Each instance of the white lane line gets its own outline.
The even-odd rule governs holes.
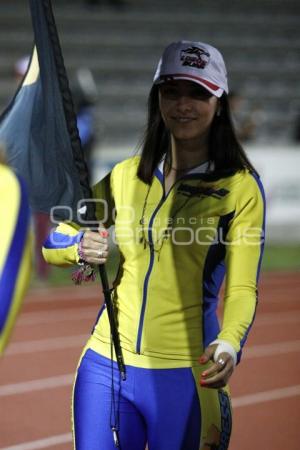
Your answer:
[[[79,320],[96,318],[97,310],[101,308],[99,304],[99,308],[95,307],[88,307],[80,309],[70,309],[50,311],[39,312],[33,313],[23,313],[20,317],[17,323],[18,327],[23,326],[43,324],[61,322],[66,322]]]
[[[74,375],[72,374],[65,375],[47,378],[43,378],[30,381],[4,385],[0,386],[0,397],[25,393],[38,390],[51,389],[63,386],[67,386],[73,382]],[[265,345],[260,345],[249,347],[245,351],[243,355],[243,359],[257,358],[262,357],[295,352],[300,351],[300,341],[291,341],[284,343],[277,343]],[[82,339],[87,337],[83,335],[81,336],[77,336],[69,337],[70,341],[68,341],[69,346],[73,345],[72,343],[72,339],[84,340]],[[52,345],[57,347],[59,340],[53,339],[54,343],[47,343],[48,349]],[[37,346],[41,343],[37,340],[36,344]],[[80,343],[76,343],[77,346]]]
[[[67,348],[74,348],[82,346],[85,342],[89,336],[86,334],[82,334],[84,335],[79,335],[53,338],[20,342],[11,343],[6,351],[5,356],[14,355],[24,354],[37,352],[41,352],[56,350],[63,350]]]
[[[244,359],[255,358],[270,356],[289,353],[295,353],[300,351],[300,339],[295,341],[277,342],[277,343],[245,347],[242,358]]]
[[[276,400],[280,400],[300,395],[300,385],[296,385],[288,387],[276,389],[242,396],[238,397],[232,399],[232,404],[234,409],[260,403],[264,403]],[[53,446],[58,445],[64,443],[68,443],[72,441],[72,433],[67,433],[65,434],[57,435],[42,439],[28,442],[24,442],[20,444],[12,446],[0,448],[0,450],[36,450]]]
[[[276,280],[278,281],[273,280],[270,282],[265,282],[259,283],[259,287],[258,288],[260,293],[264,293],[265,292],[269,293],[272,292],[276,292],[277,289],[280,289],[282,292],[289,293],[293,292],[294,287],[296,289],[300,288],[299,278],[299,276],[297,280],[293,279],[288,281],[284,280]]]
[[[32,289],[27,295],[25,299],[26,303],[50,303],[56,300],[65,301],[71,302],[81,300],[81,301],[88,300],[93,300],[97,301],[97,299],[101,300],[103,297],[102,289],[100,285],[99,286],[87,287],[76,287],[76,286],[56,288],[40,288]]]
[[[51,447],[51,446],[55,446],[61,444],[68,443],[72,441],[72,434],[70,433],[65,433],[67,434],[56,435],[46,438],[28,442],[26,442],[16,445],[5,447],[0,448],[0,450],[34,450]]]
[[[263,273],[260,280],[260,283],[264,284],[268,284],[271,286],[276,285],[280,285],[284,284],[288,286],[292,283],[298,284],[300,280],[299,275],[300,277],[299,271],[296,271],[292,273],[289,272],[285,273],[276,273],[268,275],[266,272]]]
[[[58,337],[28,341],[24,341],[12,342],[8,347],[5,354],[5,357],[16,355],[45,351],[59,350],[63,350],[67,348],[75,348],[84,344],[89,334],[83,334],[81,335],[75,335],[63,337]],[[248,358],[255,358],[265,356],[271,356],[275,354],[289,353],[298,352],[300,349],[300,340],[293,341],[288,341],[275,343],[250,346],[246,346],[243,352],[243,359]]]
[[[46,378],[44,378],[11,384],[3,385],[0,386],[0,397],[2,397],[25,393],[42,390],[58,388],[58,387],[67,386],[73,383],[74,377],[74,373],[68,374]]]
[[[98,305],[80,308],[57,310],[44,311],[23,313],[18,320],[17,325],[18,327],[59,322],[67,322],[85,319],[92,319],[96,318],[97,312],[102,306],[100,303],[98,307]],[[296,310],[291,312],[265,313],[258,314],[253,325],[258,326],[273,325],[289,323],[296,323],[300,322],[300,311]]]
[[[300,311],[294,311],[290,312],[267,313],[258,314],[254,322],[254,327],[261,326],[272,325],[291,324],[300,322]]]
[[[298,303],[300,300],[299,296],[297,294],[297,288],[296,286],[291,290],[281,290],[277,288],[274,288],[274,294],[272,290],[272,292],[260,292],[259,297],[259,301],[263,301],[264,303],[269,305],[272,304],[281,304],[283,309],[287,302],[288,303]]]
[[[291,397],[298,396],[300,395],[300,385],[296,385],[294,386],[290,386],[285,388],[281,388],[267,391],[260,392],[253,394],[246,395],[238,397],[232,399],[232,404],[234,408],[252,405],[260,403],[263,403],[275,400],[278,400]]]

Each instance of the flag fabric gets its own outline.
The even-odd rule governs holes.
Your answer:
[[[30,4],[34,36],[34,44],[28,68],[11,102],[0,117],[0,141],[3,145],[8,165],[15,170],[15,174],[4,163],[0,167],[0,208],[0,355],[4,351],[14,326],[30,278],[32,249],[29,229],[30,219],[29,205],[34,212],[50,213],[52,207],[56,207],[56,219],[78,221],[77,207],[80,200],[90,194],[88,190],[83,189],[80,182],[88,177],[87,172],[78,173],[74,159],[74,153],[80,159],[81,148],[76,125],[76,117],[69,114],[67,121],[66,108],[72,112],[72,103],[67,91],[68,82],[63,70],[58,64],[60,47],[58,42],[54,48],[51,32],[55,36],[55,24],[51,22],[52,12],[50,0],[30,0]]]
[[[76,118],[73,114],[73,123],[66,117],[66,98],[63,99],[64,93],[57,61],[57,53],[61,47],[55,48],[51,39],[51,28],[48,15],[52,13],[50,1],[38,0],[30,0],[31,12],[35,43],[27,72],[12,101],[0,118],[0,139],[6,146],[8,164],[24,177],[29,190],[30,205],[33,211],[49,213],[55,205],[55,216],[62,220],[76,220],[77,216],[78,202],[87,196],[81,185],[81,181],[74,160],[74,142],[77,146],[77,151],[82,152],[76,124]],[[69,102],[67,108],[72,109],[72,100],[67,98]],[[67,78],[62,79],[67,84]]]
[[[83,200],[92,198],[88,171],[81,146],[72,99],[52,10],[51,0],[30,0],[30,4],[35,43],[27,73],[11,103],[0,118],[0,139],[6,146],[9,164],[22,174],[28,186],[30,203],[33,211],[49,213],[54,206],[56,210],[54,216],[60,220],[71,220],[80,224],[84,218],[85,224],[95,224],[95,202]],[[107,275],[104,265],[100,265],[99,270],[112,333],[112,339],[121,376],[125,379],[125,369]]]

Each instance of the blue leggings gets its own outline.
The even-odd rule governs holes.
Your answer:
[[[163,369],[148,369],[126,366],[127,376],[126,381],[121,381],[117,367],[114,362],[113,367],[114,378],[115,404],[119,396],[119,405],[118,424],[120,445],[119,450],[145,450],[147,442],[149,450],[208,450],[213,448],[223,450],[228,449],[231,427],[231,414],[229,397],[225,391],[210,390],[198,388],[192,368]],[[112,403],[112,391],[111,387],[112,373],[111,361],[88,348],[85,353],[78,368],[73,397],[73,418],[74,446],[75,450],[115,450],[111,426],[115,415],[111,413]],[[203,413],[203,402],[210,402],[209,420],[204,420]],[[205,390],[204,399],[199,398]],[[205,429],[204,435],[201,423]]]

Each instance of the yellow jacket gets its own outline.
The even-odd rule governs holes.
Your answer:
[[[205,347],[217,338],[226,341],[239,353],[250,328],[255,314],[257,295],[257,283],[263,247],[264,211],[264,197],[260,180],[246,170],[217,177],[213,172],[206,174],[193,170],[176,182],[168,194],[164,195],[162,167],[157,168],[150,187],[138,179],[136,174],[139,161],[139,156],[118,163],[109,175],[93,187],[97,205],[97,218],[107,226],[115,225],[115,237],[121,256],[121,262],[113,294],[113,298],[117,313],[118,326],[125,363],[145,367],[184,367],[194,365]],[[61,224],[45,243],[44,254],[47,261],[59,265],[76,263],[78,259],[77,250],[82,233],[70,224]],[[87,346],[110,357],[110,331],[106,311],[103,307]],[[218,295],[226,271],[223,324],[220,329],[217,317]]]

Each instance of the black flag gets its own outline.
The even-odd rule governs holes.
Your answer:
[[[33,211],[50,212],[54,206],[59,220],[72,220],[80,224],[82,219],[94,226],[96,222],[94,202],[84,199],[92,199],[87,166],[85,162],[78,132],[72,99],[50,0],[30,0],[30,4],[35,43],[28,70],[21,85],[11,103],[0,119],[0,138],[6,145],[9,164],[22,174],[27,183]],[[99,268],[117,361],[122,378],[126,377],[119,337],[105,267],[101,264]],[[77,205],[81,206],[79,214]]]
[[[57,62],[60,51],[59,47],[54,48],[50,35],[51,31],[47,17],[47,8],[45,4],[50,2],[31,0],[30,2],[35,42],[28,69],[20,86],[12,101],[0,118],[0,140],[6,145],[7,157],[9,165],[22,175],[28,186],[32,210],[49,213],[55,205],[55,216],[61,219],[72,219],[77,222],[78,202],[89,195],[80,183],[80,177],[75,165],[73,154],[75,145],[78,152],[82,152],[76,124],[75,114],[73,114],[73,123],[70,116],[66,118],[66,109],[71,111],[73,107],[71,98],[67,94],[67,80],[63,73],[59,73]],[[48,15],[52,11],[48,5]],[[89,175],[85,170],[85,176]]]

